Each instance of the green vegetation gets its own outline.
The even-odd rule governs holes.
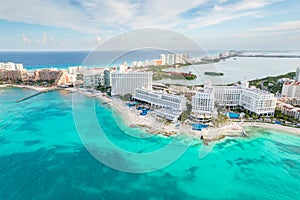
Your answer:
[[[285,121],[285,122],[287,121],[292,123],[295,124],[299,123],[299,120],[296,119],[290,116],[284,115],[280,110],[276,110],[275,113],[275,118],[281,121]]]
[[[219,127],[217,126],[223,125],[229,121],[229,118],[227,116],[220,114],[218,114],[217,118],[213,118],[212,121],[212,123],[215,125],[213,126]]]
[[[162,70],[166,69],[171,68],[171,66],[165,65],[161,66],[155,66],[148,68],[147,72],[148,71],[152,71],[153,73],[153,80],[157,80],[168,79],[174,79],[181,80],[179,79],[193,80],[197,78],[197,76],[196,75],[191,73],[192,72],[187,73],[181,72],[167,72]],[[180,66],[182,66],[181,64]]]
[[[123,101],[130,101],[132,98],[132,94],[126,94],[124,95],[120,95],[120,99]]]
[[[162,71],[160,72],[153,73],[153,80],[169,79],[174,79],[179,80],[183,79],[188,80],[193,80],[197,78],[198,77],[194,74],[190,73],[183,73],[167,72]]]
[[[102,85],[98,85],[96,88],[96,90],[103,92],[101,93],[106,92],[106,87]]]
[[[197,78],[197,77],[196,75],[191,73],[191,72],[187,73],[171,73],[171,76],[168,78],[175,79],[180,79],[193,80]]]
[[[180,117],[180,121],[183,122],[187,120],[190,115],[192,109],[192,105],[189,103],[187,103],[186,106],[187,106],[187,110],[186,110],[182,113]]]
[[[279,82],[277,81],[284,78],[288,78],[293,79],[295,76],[296,75],[295,72],[291,72],[283,75],[271,77],[262,78],[262,79],[253,80],[249,82],[250,86],[255,86],[256,88],[268,90],[270,92],[276,94],[278,91],[280,94],[282,87],[283,82]]]
[[[221,72],[205,72],[204,75],[213,76],[222,76],[225,74]]]

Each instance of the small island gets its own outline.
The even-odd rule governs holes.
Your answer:
[[[205,72],[204,75],[211,76],[222,76],[225,74],[221,72]]]

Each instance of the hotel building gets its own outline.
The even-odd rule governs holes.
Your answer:
[[[147,89],[141,88],[137,88],[134,92],[133,99],[140,101],[145,102],[151,105],[152,106],[156,106],[160,108],[153,111],[153,114],[160,116],[172,121],[176,121],[184,110],[186,110],[186,99],[183,95],[179,96],[179,95],[168,94],[163,92],[159,92]]]
[[[292,105],[279,100],[277,104],[276,109],[281,111],[283,114],[294,118],[295,119],[296,119],[300,120],[300,108],[298,107],[296,107]]]
[[[84,87],[89,88],[95,88],[100,85],[103,85],[104,83],[104,74],[105,68],[87,68],[83,70],[83,81]]]
[[[300,82],[300,70],[299,66],[296,70],[296,72],[295,81]]]
[[[87,67],[81,66],[74,66],[72,67],[68,67],[68,73],[71,74],[75,74],[73,75],[78,74],[83,74],[84,72],[85,69],[86,71]]]
[[[161,54],[160,56],[161,62],[162,60],[162,65],[166,65],[167,63],[167,58],[165,54]]]
[[[294,80],[284,82],[283,87],[282,85],[282,90],[281,95],[284,97],[296,98],[300,98],[300,69],[299,66],[296,70],[296,75]]]
[[[294,81],[288,81],[283,84],[282,91],[281,95],[284,97],[299,98],[300,98],[300,82]]]
[[[159,92],[147,89],[141,88],[137,88],[134,92],[133,98],[137,100],[149,103],[149,104],[161,107],[173,109],[182,111],[186,109],[186,99],[182,94],[181,96],[177,95],[169,94],[163,92]]]
[[[228,108],[235,108],[239,106],[249,111],[258,115],[268,115],[266,116],[274,115],[277,100],[274,95],[266,91],[259,90],[255,88],[249,88],[248,82],[244,82],[239,86],[214,86],[216,87],[207,86],[202,90],[198,91],[193,98],[192,108],[193,112],[201,114],[212,114],[215,105]]]
[[[150,72],[128,72],[124,73],[118,72],[113,72],[115,73],[111,73],[111,79],[112,95],[119,95],[130,94],[134,93],[135,89],[140,87],[144,87],[148,89],[152,89],[152,73]]]
[[[224,106],[232,108],[235,108],[239,105],[241,92],[242,90],[241,86],[215,86],[217,87],[213,87],[214,91],[214,97],[216,102],[218,106]]]
[[[261,90],[254,88],[243,88],[241,91],[241,95],[239,105],[243,107],[245,109],[249,111],[258,115],[265,115],[270,116],[274,115],[276,104],[277,98],[275,98],[274,94],[272,94],[266,91]]]
[[[206,88],[199,90],[192,98],[192,112],[195,112],[203,114],[212,114],[214,110],[215,99],[214,97],[213,88]]]
[[[18,64],[10,62],[6,63],[0,63],[0,69],[11,70],[23,70],[24,68],[23,69],[23,64]]]

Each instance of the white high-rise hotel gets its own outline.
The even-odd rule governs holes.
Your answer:
[[[18,64],[10,62],[6,63],[1,63],[0,61],[0,69],[13,70],[23,70],[23,64]]]
[[[194,112],[198,112],[202,114],[212,114],[214,110],[214,105],[215,101],[214,100],[214,96],[213,89],[211,88],[205,88],[201,90],[200,90],[193,96],[192,101],[192,111]]]
[[[207,87],[203,90],[198,91],[194,97],[193,96],[193,101],[192,106],[193,112],[197,112],[201,114],[212,114],[214,109],[215,105],[233,108],[240,106],[249,111],[258,115],[265,115],[269,116],[274,115],[277,100],[274,95],[266,91],[255,89],[257,88],[249,88],[248,82],[244,82],[239,86],[225,86]]]
[[[152,73],[150,72],[123,72],[125,73],[118,72],[114,72],[116,73],[111,73],[111,79],[112,95],[117,95],[132,94],[136,88],[143,87],[147,88],[148,90],[152,89]]]
[[[239,105],[243,107],[244,109],[249,110],[249,111],[258,115],[269,115],[267,116],[274,115],[274,114],[276,106],[277,98],[274,97],[274,94],[272,94],[266,91],[261,90],[254,88],[242,88],[241,93],[241,95]]]
[[[186,63],[187,60],[190,59],[190,56],[186,54],[161,54],[160,57],[162,65],[169,65],[178,64],[182,64]]]
[[[300,82],[300,70],[299,66],[296,70],[296,72],[295,81]]]

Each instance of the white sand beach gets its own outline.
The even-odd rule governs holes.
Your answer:
[[[243,127],[259,127],[264,128],[271,129],[279,131],[281,131],[289,133],[300,136],[300,128],[295,128],[281,125],[275,124],[266,123],[254,122],[239,122],[239,124]]]
[[[56,86],[50,87],[33,86],[24,85],[8,84],[3,84],[5,85],[0,85],[0,88],[11,87],[24,88],[34,90],[40,92],[46,91],[47,90],[51,90],[56,88]]]
[[[201,138],[202,135],[205,141],[213,141],[221,139],[225,137],[242,137],[246,136],[244,130],[245,127],[250,127],[252,126],[284,131],[293,134],[300,135],[300,129],[296,128],[279,125],[265,123],[251,122],[230,122],[223,126],[219,128],[214,128],[210,127],[199,131],[192,130],[191,125],[184,124],[179,122],[177,124],[171,123],[166,123],[158,118],[151,115],[150,111],[147,116],[141,116],[139,111],[134,108],[136,107],[131,107],[126,106],[124,101],[116,98],[111,98],[107,96],[100,93],[94,93],[83,90],[78,91],[90,97],[94,97],[98,98],[101,102],[105,102],[109,104],[114,112],[121,117],[123,121],[127,126],[134,127],[140,127],[145,128],[146,131],[153,134],[160,134],[168,136],[179,134],[183,134],[188,135],[194,138]]]

